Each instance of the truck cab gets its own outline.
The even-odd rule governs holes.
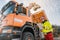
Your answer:
[[[34,27],[31,26],[33,26],[31,17],[28,15],[28,9],[22,6],[22,4],[17,4],[17,2],[9,1],[11,2],[9,2],[2,8],[1,13],[2,16],[0,22],[1,20],[0,33],[0,39],[3,40],[11,40],[17,38],[19,38],[19,40],[31,40],[29,39],[34,40],[34,36],[32,35],[36,35],[34,33],[35,28],[34,30]],[[27,35],[27,36],[26,37],[26,35]]]

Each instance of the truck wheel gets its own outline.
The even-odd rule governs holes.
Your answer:
[[[23,36],[23,40],[34,40],[34,37],[32,33],[28,32],[24,32]]]

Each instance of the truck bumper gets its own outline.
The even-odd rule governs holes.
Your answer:
[[[0,40],[11,40],[12,38],[12,34],[0,34]]]

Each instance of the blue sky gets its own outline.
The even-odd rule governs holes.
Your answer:
[[[45,11],[48,18],[51,23],[51,24],[56,25],[54,24],[59,25],[60,25],[60,0],[15,0],[20,3],[24,3],[24,6],[28,6],[29,3],[34,2],[35,2],[41,6]],[[0,11],[1,9],[6,3],[10,1],[11,0],[0,0]]]

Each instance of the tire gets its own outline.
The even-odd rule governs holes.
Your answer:
[[[24,32],[23,35],[23,40],[34,40],[34,37],[32,33],[28,32]]]

